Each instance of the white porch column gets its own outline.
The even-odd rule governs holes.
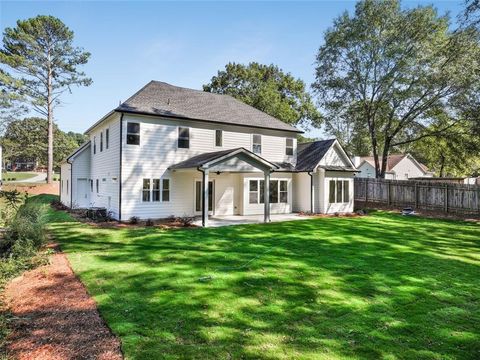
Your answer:
[[[270,170],[266,170],[265,172],[264,170],[264,222],[270,222],[270,207],[269,198],[270,190],[269,186],[270,180]]]
[[[208,224],[208,188],[209,176],[209,172],[206,168],[205,170],[202,170],[202,226],[207,228]]]

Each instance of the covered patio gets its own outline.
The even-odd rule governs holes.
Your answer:
[[[173,172],[186,172],[196,170],[200,172],[202,177],[201,184],[201,222],[198,223],[205,227],[209,226],[209,203],[210,193],[209,178],[210,174],[219,175],[223,173],[253,173],[251,172],[263,173],[264,188],[263,195],[263,222],[271,222],[270,209],[270,200],[269,195],[270,191],[269,187],[271,174],[278,166],[266,160],[260,156],[243,148],[237,148],[221,151],[201,154],[188,159],[170,167],[169,170]],[[218,224],[221,218],[212,217],[213,224]],[[223,216],[232,218],[230,222],[239,215]],[[249,221],[258,222],[258,219],[253,220],[253,218]],[[244,223],[249,220],[243,219]],[[254,218],[258,218],[257,214]]]

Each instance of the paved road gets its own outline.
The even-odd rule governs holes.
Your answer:
[[[47,177],[46,173],[37,173],[37,175],[33,177],[27,179],[15,181],[13,182],[20,183],[42,183],[46,182],[46,177]]]

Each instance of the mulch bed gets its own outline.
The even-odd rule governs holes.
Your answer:
[[[62,253],[56,253],[51,256],[50,264],[27,272],[10,282],[5,291],[5,299],[7,308],[12,315],[13,330],[7,340],[7,352],[11,357],[22,360],[27,359],[45,360],[88,359],[111,360],[123,359],[119,339],[114,336],[98,313],[95,302],[88,294],[84,286],[71,270],[66,256]]]

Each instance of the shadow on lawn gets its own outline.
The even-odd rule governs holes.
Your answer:
[[[73,266],[97,301],[101,312],[114,332],[121,337],[124,351],[131,358],[161,358],[166,357],[197,358],[333,358],[337,357],[384,358],[450,358],[480,359],[480,281],[478,276],[480,260],[480,231],[477,225],[403,217],[383,213],[363,218],[333,218],[261,225],[165,231],[152,228],[122,229],[96,229],[74,222],[58,222],[51,225],[54,234],[59,239]]]

